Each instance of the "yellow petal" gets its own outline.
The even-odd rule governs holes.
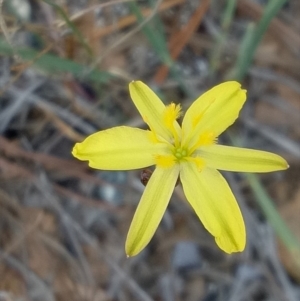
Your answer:
[[[206,168],[199,172],[195,164],[189,162],[182,166],[180,177],[183,187],[184,192],[188,200],[206,229],[215,237],[216,242],[221,249],[227,253],[242,251],[245,247],[246,237],[244,222],[239,207],[231,190],[226,181],[216,169]]]
[[[144,121],[149,125],[150,129],[160,136],[169,141],[172,137],[171,131],[168,129],[164,123],[163,117],[166,107],[156,94],[146,85],[140,81],[134,81],[129,84],[129,89],[131,97],[134,103],[141,115]]]
[[[217,169],[230,171],[249,172],[268,172],[287,169],[288,165],[286,161],[281,157],[275,154],[268,152],[250,149],[233,147],[220,145],[211,145],[213,146],[202,147],[197,151],[195,153],[202,158],[203,158],[207,165],[208,166]]]
[[[162,218],[170,199],[176,182],[178,178],[179,170],[179,166],[177,165],[171,168],[156,168],[149,181],[146,187],[143,195],[138,206],[131,224],[127,237],[125,249],[128,256],[132,256],[136,255],[145,248],[153,236]]]
[[[153,143],[151,140],[151,132],[135,128],[121,126],[98,132],[89,136],[82,142],[75,145],[72,152],[73,156],[80,160],[89,161],[89,166],[93,168],[107,170],[126,170],[142,168],[155,164],[155,156],[166,149],[166,145],[161,143]]]
[[[191,144],[194,144],[201,133],[206,132],[211,132],[216,137],[219,135],[235,121],[246,99],[246,91],[241,89],[241,85],[237,82],[233,81],[229,81],[218,85],[208,91],[195,100],[192,105],[188,109],[184,118],[182,126],[185,139],[184,143],[191,139]]]

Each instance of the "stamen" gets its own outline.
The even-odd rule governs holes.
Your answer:
[[[202,145],[207,145],[205,146],[215,143],[217,138],[215,136],[213,132],[208,132],[204,133],[200,136],[198,141],[197,144],[197,145],[201,146]]]
[[[163,113],[163,122],[165,125],[171,132],[174,138],[174,145],[177,146],[179,145],[179,139],[178,134],[174,126],[174,121],[175,123],[176,119],[180,117],[181,113],[181,108],[180,104],[177,105],[173,103],[169,104],[171,105],[166,106],[165,110]]]
[[[174,126],[173,124],[175,120],[179,118],[181,114],[181,108],[180,104],[177,105],[173,103],[169,104],[171,105],[166,106],[165,110],[163,114],[163,121],[166,126],[167,127],[172,130],[172,129]]]
[[[201,109],[199,113],[198,111],[198,115],[192,117],[192,130],[188,133],[184,133],[184,139],[183,143],[185,146],[189,145],[190,142],[195,134],[195,132],[199,132],[200,131],[195,128],[201,129],[198,127],[202,125],[201,124],[200,122],[203,117],[207,111],[215,101],[217,99],[215,98],[211,98],[210,100],[203,104],[203,105],[207,105]]]
[[[176,162],[174,156],[172,155],[156,155],[155,158],[156,165],[163,168],[169,168],[175,165]]]
[[[202,158],[198,157],[188,157],[187,160],[188,161],[195,163],[197,167],[198,171],[202,171],[202,170],[205,166],[205,162]]]
[[[190,155],[197,149],[202,146],[206,146],[211,145],[217,143],[217,138],[213,132],[208,132],[201,134],[198,140],[193,147],[189,149],[189,153]]]

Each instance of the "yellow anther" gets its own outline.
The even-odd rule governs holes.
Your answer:
[[[190,155],[198,148],[202,146],[206,146],[214,144],[217,142],[217,138],[213,132],[208,132],[201,134],[198,139],[198,140],[195,144],[190,150],[189,148],[189,153]]]
[[[174,121],[180,117],[181,113],[181,107],[179,104],[177,105],[173,103],[169,104],[171,105],[166,106],[165,110],[163,114],[163,121],[166,126],[170,129],[173,130],[174,124],[173,126]]]
[[[176,161],[175,162],[175,157],[172,155],[157,155],[155,158],[156,165],[163,168],[169,168],[175,165]]]
[[[205,164],[205,162],[202,158],[198,157],[188,157],[187,160],[196,164],[198,171],[200,171],[204,168]]]

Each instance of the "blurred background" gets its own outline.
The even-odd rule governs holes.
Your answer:
[[[0,0],[0,301],[25,300],[41,301],[64,300],[125,301],[129,300],[190,301],[295,301],[300,300],[300,7],[300,0],[281,1],[277,0],[149,0],[139,1],[117,0]],[[129,96],[128,83],[135,79],[142,80],[154,89],[165,103],[181,103],[185,110],[195,98],[214,85],[230,79],[239,80],[248,91],[248,99],[238,121],[219,138],[220,143],[272,151],[284,157],[290,164],[288,171],[256,175],[224,173],[241,207],[247,225],[247,247],[243,253],[228,255],[218,249],[213,239],[205,230],[185,199],[181,187],[177,187],[161,225],[147,248],[138,256],[127,259],[124,250],[124,243],[131,220],[144,188],[140,182],[140,171],[114,172],[92,170],[71,156],[72,146],[91,133],[119,125],[145,127]]]

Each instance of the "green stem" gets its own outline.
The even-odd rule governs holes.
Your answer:
[[[248,29],[245,36],[240,49],[238,58],[237,63],[230,77],[240,80],[244,78],[249,68],[252,63],[256,50],[264,35],[270,23],[274,17],[279,12],[282,7],[288,0],[269,0],[269,1],[265,9],[262,17],[258,24],[254,28],[252,24]]]

